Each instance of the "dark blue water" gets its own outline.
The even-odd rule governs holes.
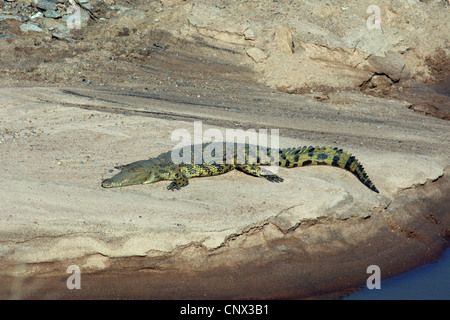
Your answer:
[[[406,273],[387,279],[381,281],[381,289],[374,289],[370,290],[365,287],[361,291],[357,291],[344,299],[348,300],[376,300],[380,299],[389,300],[397,299],[408,300],[426,300],[430,299],[437,300],[450,300],[450,249],[447,249],[437,263],[421,266]]]

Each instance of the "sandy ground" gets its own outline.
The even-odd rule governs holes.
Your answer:
[[[257,117],[251,113],[252,106],[246,103],[239,109],[240,119],[247,117],[257,124],[253,128],[280,127],[281,146],[310,145],[317,141],[342,147],[357,155],[381,192],[377,194],[366,188],[350,174],[337,168],[319,167],[280,169],[279,174],[286,179],[282,184],[273,184],[235,172],[216,177],[194,179],[180,192],[167,192],[165,182],[117,189],[102,189],[99,181],[112,175],[111,170],[115,165],[148,158],[170,149],[175,143],[169,138],[175,129],[186,129],[193,133],[194,122],[182,119],[193,117],[203,123],[203,130],[210,128],[248,127],[252,122],[237,120],[237,115],[229,111],[222,114],[215,109],[204,110],[200,116],[196,109],[206,107],[156,98],[145,92],[64,88],[1,88],[3,130],[1,201],[3,205],[1,220],[3,274],[15,275],[18,265],[25,264],[28,274],[53,273],[40,266],[63,262],[69,265],[78,265],[88,273],[108,270],[116,259],[144,256],[158,270],[209,270],[231,264],[232,268],[249,260],[241,251],[288,238],[302,225],[328,225],[330,229],[337,223],[351,219],[354,225],[300,241],[314,244],[313,252],[328,252],[336,245],[344,252],[361,241],[354,234],[364,232],[364,239],[375,237],[380,229],[365,229],[354,221],[364,221],[377,213],[390,220],[385,208],[405,202],[399,192],[441,178],[448,163],[447,155],[449,136],[446,121],[422,116],[406,108],[383,105],[377,98],[369,97],[364,104],[369,111],[365,116],[362,109],[358,120],[346,117],[344,108],[339,126],[326,126],[328,113],[335,112],[336,105],[328,104],[328,110],[313,117],[293,118],[284,112],[285,100],[295,98],[298,109],[318,102],[307,100],[302,104],[297,97],[276,93],[260,94],[260,100],[270,99],[272,106],[269,116],[259,111]],[[173,265],[165,261],[160,265],[158,261],[176,253],[182,257],[183,263]],[[392,219],[409,219],[407,210],[394,214]],[[286,250],[282,245],[272,249],[278,255]],[[429,245],[443,244],[442,239],[432,241]],[[325,246],[323,237],[334,239]],[[234,258],[236,238],[240,244]],[[370,118],[376,109],[377,122]],[[307,129],[311,133],[306,138],[304,133]],[[340,244],[333,244],[337,236]]]
[[[357,89],[340,90],[327,83],[289,81],[297,71],[273,68],[277,50],[262,40],[258,44],[271,55],[257,66],[246,51],[233,51],[250,40],[230,37],[241,32],[228,30],[228,38],[199,17],[209,13],[185,4],[177,10],[165,8],[162,14],[170,22],[187,16],[193,31],[182,39],[159,29],[146,33],[153,35],[146,52],[133,51],[140,42],[121,42],[133,22],[139,31],[145,30],[138,12],[107,21],[123,35],[101,42],[92,28],[78,35],[79,41],[73,44],[53,39],[47,43],[34,33],[25,35],[19,32],[15,21],[4,21],[19,39],[5,42],[5,54],[14,49],[18,54],[2,66],[12,78],[3,78],[0,90],[0,204],[1,298],[286,298],[315,296],[365,283],[367,265],[378,264],[385,278],[437,257],[449,243],[448,178],[450,135],[448,120],[448,90],[429,83],[400,81],[400,85],[358,87],[363,83],[375,82],[372,70],[355,68],[348,77]],[[177,129],[187,130],[194,140],[211,128],[218,129],[225,135],[227,129],[279,129],[281,148],[308,145],[338,146],[353,154],[361,161],[380,193],[370,191],[348,172],[334,167],[313,167],[278,170],[285,182],[276,185],[237,172],[215,177],[192,179],[187,187],[178,192],[166,191],[167,182],[115,189],[101,189],[100,180],[114,175],[113,166],[153,157],[173,148],[172,133]],[[83,290],[68,290],[65,284],[69,265],[80,266]],[[37,67],[20,66],[23,51]],[[99,52],[84,51],[90,44],[89,39],[97,41]],[[429,76],[441,65],[429,62]],[[202,122],[202,132],[194,132],[194,121]],[[40,55],[48,57],[48,61],[37,63]],[[420,89],[427,94],[413,95]],[[194,41],[199,34],[206,38]]]

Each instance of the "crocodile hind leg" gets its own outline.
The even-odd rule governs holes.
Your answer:
[[[172,191],[176,190],[180,190],[182,186],[183,187],[187,186],[189,182],[187,177],[183,174],[180,172],[179,172],[175,174],[172,182],[167,188],[167,189]]]
[[[235,168],[238,170],[248,174],[251,175],[264,178],[272,182],[283,182],[283,178],[280,177],[265,169],[255,165],[248,165],[245,164],[241,165],[235,165]]]

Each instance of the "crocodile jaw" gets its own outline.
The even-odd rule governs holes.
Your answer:
[[[153,173],[142,170],[129,170],[127,169],[120,172],[114,176],[108,179],[103,180],[101,184],[102,188],[112,188],[128,186],[133,185],[146,184],[156,182],[162,180]]]
[[[121,185],[121,183],[117,181],[114,181],[110,179],[106,179],[102,181],[101,186],[104,188],[109,188],[120,187]]]

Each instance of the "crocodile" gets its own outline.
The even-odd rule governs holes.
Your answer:
[[[110,178],[102,181],[101,186],[105,188],[110,188],[152,183],[164,180],[173,181],[167,186],[167,190],[178,190],[188,185],[190,178],[220,175],[235,169],[253,176],[264,178],[271,182],[283,182],[283,178],[260,166],[271,165],[289,168],[313,165],[325,165],[339,167],[353,173],[366,187],[375,192],[379,192],[368,176],[360,162],[352,155],[336,147],[307,147],[278,149],[270,148],[263,148],[250,144],[234,144],[215,142],[188,146],[163,153],[157,157],[113,167],[122,171]],[[190,161],[179,161],[177,157],[181,154],[190,156]]]

